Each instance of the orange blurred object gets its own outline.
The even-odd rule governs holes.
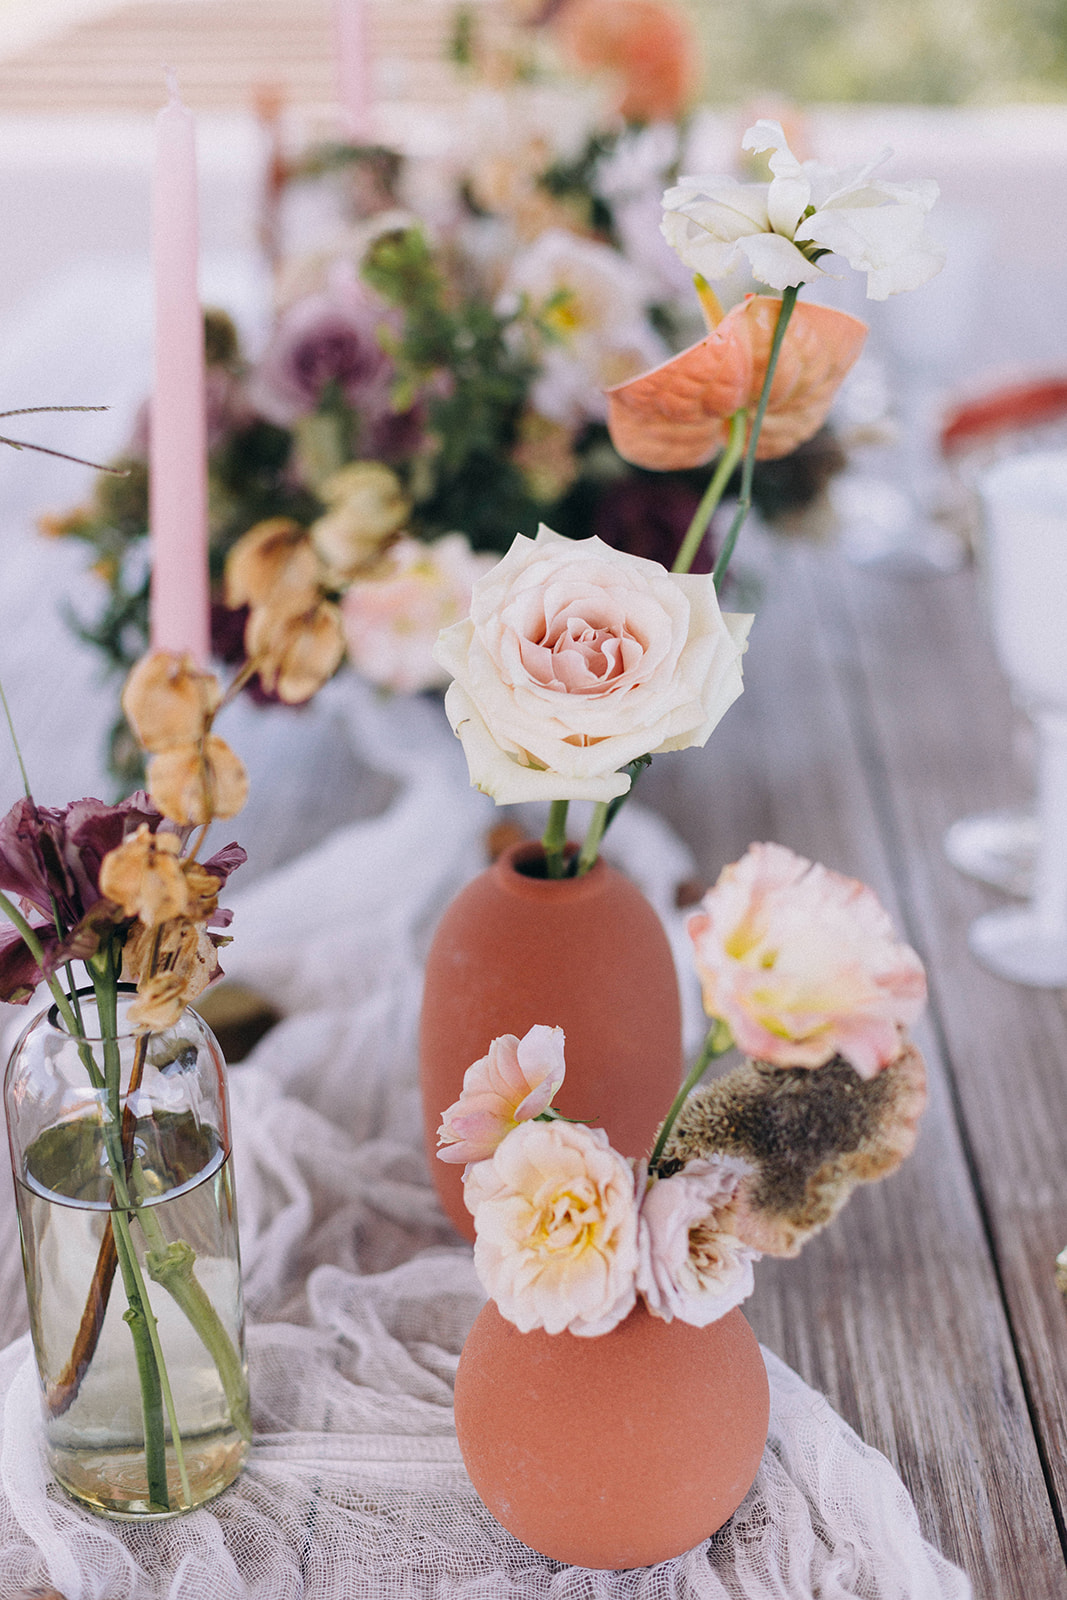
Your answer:
[[[944,418],[940,433],[941,449],[947,456],[1004,433],[1019,431],[1041,426],[1067,416],[1067,378],[1049,379],[1009,385],[953,407]]]
[[[700,77],[699,46],[686,17],[675,8],[658,0],[570,0],[550,23],[563,51],[581,70],[614,72],[622,79],[617,111],[630,122],[675,120],[695,97]]]
[[[680,470],[706,464],[726,446],[730,417],[740,409],[755,410],[765,376],[781,301],[774,297],[750,295],[731,309],[705,339],[647,373],[607,390],[609,433],[622,458],[650,470]],[[836,391],[860,353],[868,329],[851,315],[804,301],[796,305],[783,339],[756,455],[762,460],[785,456],[817,432],[826,417]]]

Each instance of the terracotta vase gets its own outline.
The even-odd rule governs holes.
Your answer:
[[[582,1567],[617,1569],[652,1565],[690,1549],[721,1527],[739,1506],[755,1478],[767,1436],[770,1391],[759,1344],[739,1309],[703,1329],[657,1320],[640,1303],[618,1329],[597,1338],[519,1332],[489,1301],[475,1322],[460,1359],[455,1388],[455,1425],[468,1474],[482,1501],[505,1528],[546,1557]]]
[[[552,881],[523,871],[543,860],[540,844],[514,846],[460,892],[442,916],[427,959],[420,1031],[421,1078],[425,1140],[431,1171],[445,1212],[465,1238],[475,1237],[462,1197],[462,1168],[435,1159],[441,1113],[459,1097],[466,1068],[486,1054],[492,1039],[507,1032],[522,1037],[535,1023],[562,1027],[566,1036],[566,1079],[554,1103],[564,1116],[590,1121],[606,1130],[613,1146],[624,1155],[646,1155],[682,1078],[681,1008],[673,956],[658,914],[632,881],[600,859],[583,877]]]

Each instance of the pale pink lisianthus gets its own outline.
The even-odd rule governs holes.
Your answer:
[[[567,1331],[579,1336],[598,1336],[617,1326],[635,1305],[638,1255],[634,1174],[630,1163],[611,1147],[604,1131],[562,1121],[525,1122],[509,1133],[490,1158],[468,1168],[463,1196],[476,1225],[474,1260],[480,1279],[502,1315],[525,1333],[541,1327],[550,1335]]]
[[[460,1099],[444,1112],[438,1132],[438,1159],[453,1164],[480,1162],[490,1157],[509,1132],[520,1123],[535,1118],[548,1109],[565,1076],[564,1033],[561,1028],[535,1024],[521,1040],[510,1034],[493,1039],[487,1055],[466,1070]]]
[[[691,1160],[680,1173],[652,1182],[642,1202],[639,1218],[637,1287],[652,1314],[669,1322],[676,1317],[693,1326],[704,1327],[724,1316],[749,1296],[754,1286],[753,1264],[760,1255],[735,1234],[735,1213],[740,1181],[751,1169],[744,1160],[718,1155],[707,1160]]]
[[[758,1060],[782,1067],[819,1067],[839,1054],[867,1079],[898,1057],[903,1047],[900,1031],[918,1019],[927,996],[924,969],[915,951],[897,940],[891,920],[872,890],[857,881],[813,863],[776,844],[754,844],[740,861],[727,867],[688,923],[707,1014],[728,1024],[738,1048]]]
[[[361,675],[378,686],[401,694],[447,685],[448,673],[434,661],[433,651],[439,632],[467,615],[474,583],[497,563],[495,555],[474,553],[465,536],[456,532],[428,544],[406,537],[395,541],[371,575],[352,584],[340,602],[349,660]]]

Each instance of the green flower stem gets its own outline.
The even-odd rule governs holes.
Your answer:
[[[207,1294],[194,1273],[195,1253],[189,1244],[182,1240],[167,1243],[160,1234],[159,1243],[147,1252],[146,1265],[150,1277],[164,1287],[188,1318],[214,1361],[226,1394],[232,1422],[245,1439],[251,1439],[251,1425],[247,1404],[243,1366],[234,1345]],[[151,1210],[145,1208],[137,1214],[143,1227]]]
[[[751,507],[753,474],[757,447],[783,339],[797,298],[799,286],[791,286],[784,290],[770,349],[767,367],[754,418],[742,471],[741,491],[737,510],[723,546],[716,561],[713,573],[716,591],[720,591],[742,526]]]
[[[564,853],[566,842],[567,819],[569,802],[565,800],[555,800],[551,802],[548,820],[542,839],[547,875],[551,879],[562,879],[565,872]]]
[[[92,1086],[98,1090],[104,1087],[104,1083],[89,1049],[81,1035],[77,1020],[67,997],[54,975],[45,980],[70,1035],[78,1041],[79,1054],[87,1070]],[[35,962],[43,973],[45,960],[43,948],[32,927],[6,895],[0,892],[0,911],[9,919],[21,936]]]
[[[162,1396],[159,1367],[150,1331],[154,1319],[140,1283],[128,1221],[124,1212],[112,1211],[111,1222],[115,1235],[118,1259],[128,1303],[124,1317],[130,1328],[133,1339],[140,1386],[149,1499],[152,1508],[170,1510],[169,1491],[167,1481]]]
[[[680,1088],[661,1126],[649,1160],[649,1168],[653,1171],[662,1154],[676,1120],[688,1096],[697,1085],[712,1061],[726,1053],[733,1045],[734,1041],[727,1025],[720,1020],[713,1025],[695,1062]]]
[[[608,821],[608,802],[599,802],[595,804],[587,832],[578,859],[576,875],[581,876],[588,872],[596,862],[599,849]]]
[[[728,442],[684,537],[671,571],[678,574],[688,574],[712,515],[719,505],[726,486],[744,452],[748,412],[742,407],[730,417],[730,430]]]
[[[94,987],[103,1040],[105,1090],[111,1115],[105,1126],[105,1144],[117,1205],[123,1209],[111,1211],[111,1220],[128,1303],[127,1320],[133,1336],[141,1386],[145,1436],[145,1454],[151,1500],[169,1509],[169,1493],[166,1480],[163,1411],[165,1406],[182,1492],[186,1505],[192,1500],[181,1435],[155,1316],[152,1311],[129,1231],[129,1214],[140,1215],[140,1206],[130,1198],[121,1133],[121,1058],[117,1036],[117,978],[113,947],[109,942],[102,960],[98,957],[86,964]],[[160,1460],[162,1465],[162,1496],[157,1493]]]

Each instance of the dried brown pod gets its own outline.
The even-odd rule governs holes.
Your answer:
[[[201,745],[191,744],[168,749],[154,756],[148,767],[147,780],[151,797],[163,815],[183,826],[201,826],[216,818],[231,817],[241,810],[247,800],[248,778],[244,765],[225,741],[210,734]]]
[[[142,657],[131,671],[122,692],[121,703],[127,719],[145,750],[153,753],[198,740],[221,703],[221,688],[214,675],[198,667],[190,655],[156,649]]]
[[[296,704],[310,699],[335,673],[345,653],[345,641],[340,611],[333,603],[323,601],[302,615],[286,616],[269,609],[253,609],[246,626],[245,641],[249,660],[255,664],[264,688],[287,703]]]
[[[256,524],[235,543],[227,559],[225,575],[225,604],[230,608],[269,606],[279,616],[297,615],[309,609],[318,598],[321,574],[319,561],[304,527],[290,518],[275,517]]]
[[[739,1189],[736,1232],[748,1245],[770,1255],[795,1256],[805,1241],[832,1220],[858,1183],[887,1177],[913,1149],[926,1099],[925,1065],[921,1055],[909,1041],[894,1062],[866,1080],[839,1056],[818,1069],[775,1067],[749,1059],[689,1098],[678,1119],[658,1167],[663,1174],[678,1171],[688,1160],[717,1152],[742,1157],[753,1169]]]

